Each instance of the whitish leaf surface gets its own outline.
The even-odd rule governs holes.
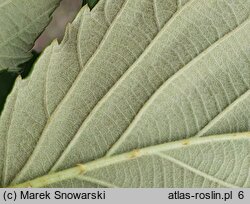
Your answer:
[[[37,63],[31,76],[26,80],[17,82],[14,90],[9,98],[0,122],[1,155],[0,166],[2,186],[25,183],[20,186],[81,187],[200,187],[250,187],[250,152],[249,133],[238,133],[249,131],[250,75],[250,19],[250,0],[233,1],[223,0],[193,0],[187,1],[165,0],[116,0],[101,0],[91,12],[85,6],[80,12],[73,24],[69,25],[63,42],[59,45],[55,42],[47,49]]]
[[[43,30],[50,21],[50,15],[61,0],[0,0],[0,71],[6,69],[12,70],[16,70],[18,65],[26,61],[31,57],[31,53],[29,52],[31,49],[35,40]]]

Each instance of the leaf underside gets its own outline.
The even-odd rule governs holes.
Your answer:
[[[0,122],[0,150],[0,178],[2,186],[35,187],[250,187],[250,139],[248,131],[250,130],[250,90],[250,35],[250,0],[187,0],[183,1],[171,0],[115,0],[101,0],[92,11],[85,6],[80,12],[73,23],[68,27],[63,41],[59,46],[55,40],[46,50],[35,65],[32,75],[26,80],[18,79],[4,109]]]
[[[0,71],[5,70],[13,71],[17,71],[20,64],[28,60],[32,55],[30,51],[36,39],[47,25],[49,23],[51,14],[59,3],[61,0],[0,0]]]

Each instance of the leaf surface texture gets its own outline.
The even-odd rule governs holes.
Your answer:
[[[37,186],[64,187],[220,187],[250,187],[249,169],[250,165],[249,148],[249,133],[238,133],[249,131],[250,75],[250,20],[250,0],[229,1],[225,0],[193,0],[187,1],[165,0],[142,0],[138,1],[128,0],[101,0],[91,12],[85,6],[80,12],[73,23],[68,26],[64,40],[60,45],[55,41],[46,50],[35,66],[33,73],[28,79],[17,81],[13,92],[9,98],[0,123],[0,139],[5,141],[0,148],[1,154],[0,173],[3,186],[19,184],[45,175],[49,176],[48,182],[58,171],[63,181],[57,179]],[[82,166],[74,167],[78,164],[86,164],[86,172],[77,172]],[[235,138],[232,133],[241,135]]]

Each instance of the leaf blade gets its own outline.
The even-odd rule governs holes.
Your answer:
[[[249,131],[249,75],[249,23],[250,1],[235,2],[221,1],[188,1],[180,7],[176,0],[170,0],[166,2],[157,1],[158,5],[151,1],[143,1],[121,0],[114,2],[102,0],[91,12],[85,7],[79,14],[76,19],[68,28],[62,44],[53,43],[45,52],[36,65],[33,73],[19,92],[19,101],[10,130],[9,143],[13,144],[7,155],[7,170],[6,183],[20,183],[39,176],[69,168],[79,163],[89,163],[105,156],[117,155],[134,150],[191,137]],[[100,179],[95,176],[102,174],[95,171],[93,175],[86,175],[86,181],[73,179],[76,186],[97,186],[106,185],[122,186],[122,177],[115,182]],[[181,180],[176,179],[176,183],[146,180],[139,179],[131,186],[167,185],[182,186]],[[157,156],[150,160],[152,165],[161,163],[161,168],[151,168],[152,172],[163,168],[170,161],[164,161]],[[203,186],[218,185],[199,176],[194,184]],[[183,176],[183,167],[174,167],[179,173],[169,171],[167,179],[173,178],[177,174]],[[126,138],[116,149],[111,148],[124,133]],[[147,170],[138,168],[130,171],[137,175]],[[27,122],[33,124],[33,128],[27,129]],[[21,158],[11,158],[23,152]],[[140,167],[138,163],[131,163],[131,168],[136,165]],[[22,104],[28,104],[30,108],[24,108]],[[68,179],[64,185],[71,185]],[[147,179],[155,176],[147,174]],[[195,172],[188,171],[193,177]],[[156,179],[164,175],[157,174]],[[245,185],[242,182],[236,185]],[[21,128],[17,132],[16,127]],[[212,164],[217,165],[211,160]]]

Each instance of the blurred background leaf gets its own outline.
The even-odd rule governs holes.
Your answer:
[[[94,6],[98,3],[99,0],[87,0],[88,4],[88,5],[91,9],[95,7]]]
[[[61,41],[64,35],[65,30],[66,26],[69,22],[72,22],[82,5],[82,0],[62,0],[61,4],[60,5],[55,11],[53,14],[53,18],[51,22],[47,27],[45,30],[37,40],[33,49],[38,53],[42,51],[46,47],[55,39],[57,38],[59,42]]]
[[[70,22],[72,22],[75,17],[82,6],[86,4],[92,9],[96,4],[100,0],[62,0],[60,5],[53,14],[53,18],[52,20],[45,30],[41,35],[36,41],[35,45],[33,48],[33,57],[28,61],[21,65],[22,68],[19,74],[25,79],[30,73],[32,69],[34,63],[40,54],[53,40],[57,38],[59,42],[62,40],[65,31],[66,25]],[[0,72],[0,115],[3,108],[6,98],[11,90],[13,86],[15,80],[17,76],[17,74],[5,72]]]
[[[66,26],[69,22],[72,22],[79,11],[83,5],[88,4],[88,5],[92,10],[99,0],[62,0],[61,4],[60,5],[55,11],[53,15],[53,18],[51,22],[42,34],[37,40],[33,49],[38,53],[42,51],[46,47],[55,39],[57,38],[59,42],[61,41],[64,35]]]

